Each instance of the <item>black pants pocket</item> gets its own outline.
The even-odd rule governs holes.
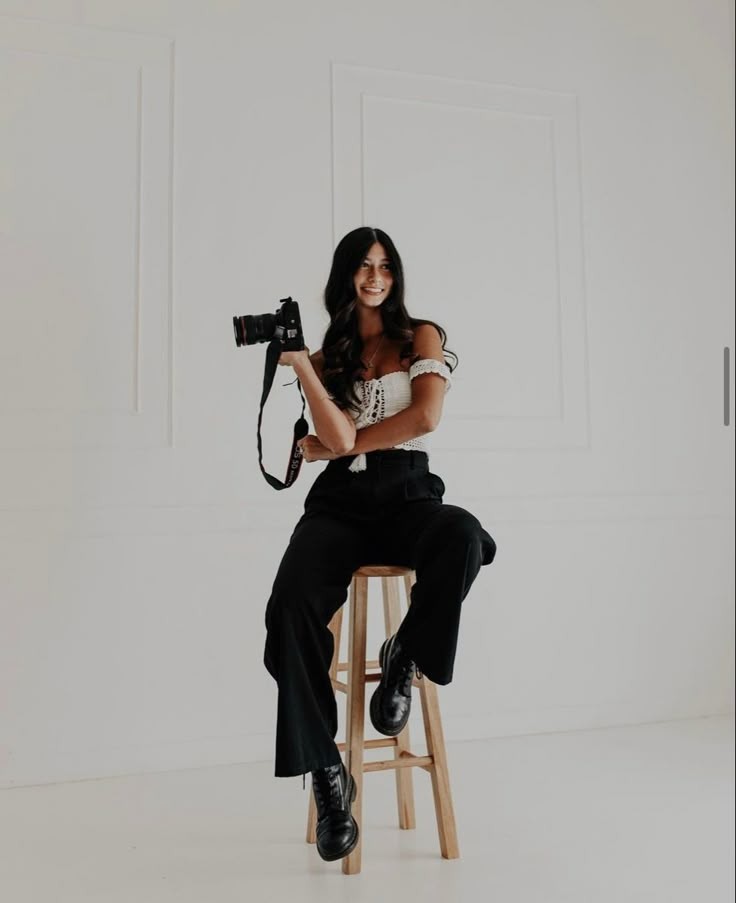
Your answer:
[[[445,485],[443,481],[439,476],[428,471],[411,474],[406,480],[404,484],[404,497],[406,501],[425,499],[435,499],[442,500],[445,492]]]

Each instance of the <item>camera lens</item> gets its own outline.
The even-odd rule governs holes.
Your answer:
[[[274,337],[276,326],[276,318],[274,314],[264,314],[262,315],[248,315],[234,318],[236,342],[238,346],[244,344],[249,345],[259,343],[268,342]]]

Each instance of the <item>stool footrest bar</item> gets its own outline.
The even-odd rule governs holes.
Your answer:
[[[405,753],[401,758],[388,760],[384,760],[373,762],[364,762],[363,767],[363,772],[376,771],[384,771],[392,769],[419,767],[429,771],[434,767],[434,760],[432,756],[416,756],[412,754],[407,755]]]
[[[366,660],[365,665],[366,669],[380,670],[380,660]],[[350,664],[347,662],[338,662],[336,669],[338,671],[345,671],[349,670]]]
[[[366,749],[393,747],[397,745],[397,737],[386,737],[381,739],[374,739],[364,740],[363,747]],[[341,741],[336,743],[337,747],[340,752],[345,752],[347,748],[347,745],[346,741]]]

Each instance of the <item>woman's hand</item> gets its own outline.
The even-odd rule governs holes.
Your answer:
[[[333,460],[341,456],[324,446],[317,436],[310,434],[297,442],[302,449],[304,460],[308,462],[323,460]]]
[[[310,363],[310,355],[309,348],[305,346],[304,350],[296,351],[288,351],[282,352],[278,361],[278,365],[291,366],[296,370],[305,366]]]

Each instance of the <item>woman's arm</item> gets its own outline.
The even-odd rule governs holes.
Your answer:
[[[355,424],[349,412],[341,410],[329,397],[321,381],[322,363],[322,352],[318,351],[307,358],[302,358],[293,365],[307,400],[317,436],[322,444],[331,451],[339,455],[346,454],[354,443],[356,434]]]
[[[427,433],[431,431],[425,419],[416,406],[410,406],[394,415],[367,427],[357,430],[355,442],[351,448],[336,452],[330,449],[316,436],[309,436],[297,443],[302,447],[307,461],[330,460],[348,455],[356,455],[374,450],[391,448],[397,444]]]
[[[408,407],[389,417],[355,432],[354,421],[347,411],[341,412],[349,421],[353,436],[350,446],[329,447],[318,433],[317,442],[306,440],[316,447],[307,449],[307,460],[322,460],[330,453],[337,457],[355,455],[380,449],[386,449],[431,432],[439,426],[446,389],[445,379],[438,373],[424,373],[414,377],[411,382],[412,401]],[[441,340],[438,331],[430,324],[422,324],[414,330],[414,351],[424,359],[434,359],[444,364]],[[317,352],[310,357],[321,374],[321,352]]]
[[[439,425],[446,388],[445,378],[436,373],[423,373],[411,380],[412,401],[409,406],[396,414],[358,431],[354,445],[347,454],[354,455],[380,449],[386,449],[433,431]],[[421,324],[414,330],[413,349],[422,359],[434,359],[444,364],[442,345],[439,333],[432,324]]]
[[[412,405],[415,405],[425,412],[431,430],[436,429],[440,422],[447,385],[442,375],[432,372],[419,374],[411,382]],[[434,360],[441,364],[445,364],[440,334],[432,324],[420,324],[414,331],[413,349],[415,353],[419,354],[421,359]]]
[[[426,416],[421,408],[413,404],[399,412],[376,423],[358,430],[353,447],[343,454],[355,455],[380,449],[388,449],[398,444],[431,432],[431,426]]]

